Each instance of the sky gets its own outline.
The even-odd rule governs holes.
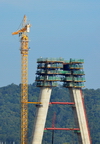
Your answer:
[[[100,88],[100,63],[99,65],[100,59],[100,0],[16,0],[18,1],[12,0],[0,0],[0,22],[1,20],[0,27],[0,68],[0,87],[6,86],[13,83],[16,84],[20,84],[21,80],[21,65],[20,44],[20,40],[17,34],[12,37],[12,32],[17,31],[22,21],[24,15],[26,15],[28,19],[32,26],[29,35],[30,42],[29,43],[30,50],[29,53],[29,59],[28,63],[29,70],[28,74],[29,76],[28,83],[31,84],[35,81],[35,75],[37,67],[36,59],[40,57],[49,58],[57,58],[61,57],[68,61],[71,58],[80,59],[84,59],[84,68],[86,81],[85,84],[85,88],[94,89]]]

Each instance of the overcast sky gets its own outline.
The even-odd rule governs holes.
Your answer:
[[[8,85],[12,83],[19,84],[21,80],[21,73],[20,75],[21,67],[21,58],[19,48],[20,50],[20,44],[18,35],[13,36],[10,34],[18,29],[23,19],[24,13],[27,17],[32,26],[29,36],[30,41],[29,46],[31,49],[29,52],[29,84],[33,83],[35,79],[36,66],[37,66],[36,62],[37,58],[41,57],[47,57],[51,58],[51,57],[55,58],[62,57],[67,60],[74,58],[78,59],[82,58],[85,62],[84,65],[84,69],[86,76],[86,82],[85,84],[86,88],[93,88],[95,89],[100,88],[100,0],[16,0],[18,1],[12,0],[0,0],[0,87]]]

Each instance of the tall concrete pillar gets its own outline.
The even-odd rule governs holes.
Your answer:
[[[88,125],[85,112],[83,98],[82,99],[82,94],[80,89],[70,88],[69,90],[71,95],[74,99],[76,109],[78,120],[79,125],[81,134],[82,142],[82,144],[91,144],[90,134],[88,129]]]
[[[47,115],[49,105],[51,93],[52,88],[51,90],[51,88],[43,87],[42,87],[40,91],[39,102],[43,103],[39,106],[37,106],[37,110],[35,119],[33,131],[33,135],[32,144],[42,144],[42,141],[44,129]]]

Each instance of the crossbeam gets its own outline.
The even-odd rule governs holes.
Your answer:
[[[72,102],[51,102],[48,104],[56,104],[69,105],[74,105],[76,103]]]

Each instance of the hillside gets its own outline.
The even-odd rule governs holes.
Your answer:
[[[14,140],[17,144],[19,144],[20,136],[20,85],[19,85],[12,84],[5,87],[0,88],[0,137],[0,141],[7,142],[7,144],[11,144]],[[91,133],[92,142],[96,144],[100,144],[100,89],[95,90],[93,89],[85,89],[83,90],[84,94],[85,104],[86,107],[88,120]],[[51,127],[52,125],[52,120],[54,112],[56,112],[56,118],[55,127],[74,127],[74,124],[73,113],[70,106],[66,105],[53,105],[49,107],[48,117],[47,118],[46,127]],[[74,134],[74,132],[62,131],[55,131],[55,136],[54,143],[62,144],[65,143],[71,143],[74,141],[75,144],[77,144],[77,138]],[[60,86],[53,89],[51,97],[51,101],[70,101],[68,90]],[[29,107],[29,143],[30,143],[32,131],[36,108],[34,105],[30,104]],[[40,89],[36,87],[35,88],[35,83],[29,85],[29,101],[37,101]],[[53,132],[49,131],[44,134],[43,143],[44,144],[51,144],[51,135],[52,133]]]

